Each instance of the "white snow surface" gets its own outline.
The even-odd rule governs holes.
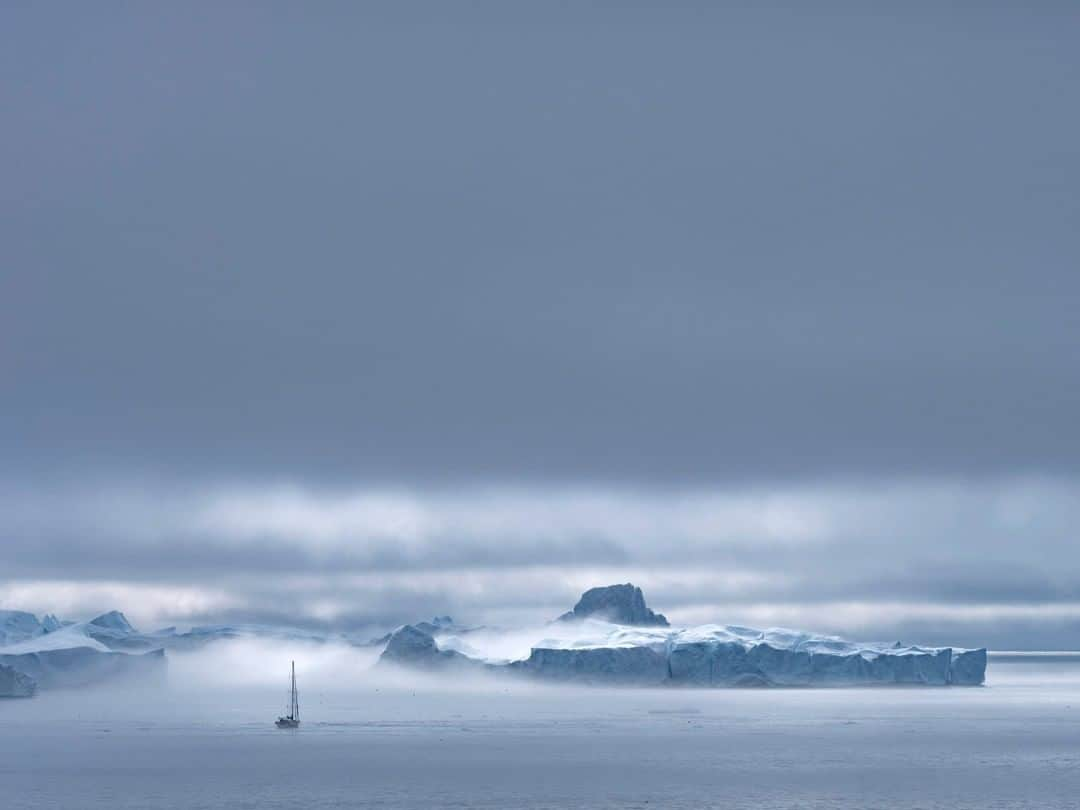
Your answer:
[[[935,653],[947,649],[885,642],[853,642],[839,637],[776,627],[763,630],[736,625],[709,624],[689,627],[634,627],[589,619],[575,623],[552,623],[532,630],[510,631],[482,631],[469,634],[466,641],[452,634],[440,634],[435,637],[441,649],[454,649],[490,663],[527,659],[532,649],[556,649],[577,650],[607,648],[618,649],[646,647],[663,654],[681,644],[698,644],[736,643],[746,649],[765,643],[778,650],[839,655],[859,654],[870,659],[883,654],[893,655]],[[954,652],[962,652],[961,648],[952,648]]]
[[[79,623],[64,627],[57,631],[36,636],[17,643],[0,647],[0,653],[11,655],[81,647],[85,647],[104,652],[108,652],[109,648],[99,641],[86,635],[86,623]]]
[[[45,630],[34,614],[23,611],[13,610],[0,610],[0,646],[17,643],[41,635]]]

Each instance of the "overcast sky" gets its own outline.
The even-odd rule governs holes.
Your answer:
[[[560,612],[588,585],[633,579],[655,607],[679,621],[737,621],[942,643],[1080,647],[1080,75],[1080,10],[1075,3],[996,4],[518,3],[119,4],[5,3],[0,18],[0,606],[83,614],[116,606],[143,622],[292,618],[307,623],[395,622],[454,609],[466,620],[513,622]]]

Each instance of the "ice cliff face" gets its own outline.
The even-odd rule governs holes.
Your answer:
[[[559,617],[559,621],[569,621],[590,618],[602,619],[616,624],[636,626],[669,626],[668,620],[662,615],[655,613],[647,607],[641,589],[628,583],[589,589],[583,594],[573,610]]]
[[[510,668],[514,671],[546,680],[629,685],[659,685],[668,680],[668,663],[665,655],[646,646],[600,647],[580,649],[534,648],[526,661],[511,663]]]
[[[711,625],[680,630],[633,629],[595,622],[585,625],[585,633],[574,638],[547,638],[532,649],[528,658],[512,665],[519,671],[542,679],[586,681],[596,683],[631,683],[707,687],[754,686],[827,686],[883,684],[940,685],[974,685],[983,683],[987,651],[853,643],[837,638],[777,629],[762,631],[744,627]]]
[[[735,686],[758,685],[791,686],[887,684],[949,685],[954,684],[974,685],[983,683],[986,661],[986,650],[955,650],[948,648],[899,647],[882,644],[854,644],[841,639],[775,629],[763,631],[740,627],[706,626],[680,632],[671,637],[668,644],[669,678],[674,685]]]
[[[984,682],[987,657],[985,648],[974,650],[850,642],[840,638],[782,629],[759,630],[738,626],[710,625],[688,628],[670,628],[665,619],[647,608],[640,590],[629,584],[588,590],[574,611],[546,628],[547,637],[534,643],[528,656],[510,662],[486,657],[465,644],[450,631],[429,632],[427,627],[408,626],[394,633],[381,660],[431,669],[452,662],[459,666],[468,661],[486,668],[544,680],[623,685],[709,687],[770,686],[923,685],[978,685]],[[598,620],[590,617],[614,615],[637,623]]]
[[[0,698],[32,697],[36,693],[37,685],[33,678],[8,666],[0,665]]]

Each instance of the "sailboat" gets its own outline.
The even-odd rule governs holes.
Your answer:
[[[290,698],[288,710],[288,714],[277,719],[275,725],[279,728],[297,728],[300,724],[298,700],[298,695],[296,686],[295,663],[293,660],[291,672],[291,681]]]

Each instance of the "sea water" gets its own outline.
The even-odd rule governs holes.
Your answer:
[[[285,696],[287,668],[279,688],[263,681],[244,684],[212,671],[195,683],[174,673],[169,687],[145,691],[122,689],[42,693],[35,699],[0,701],[0,806],[13,810],[32,808],[554,808],[558,807],[955,808],[1080,807],[1080,656],[992,656],[985,688],[738,689],[716,690],[554,688],[499,681],[446,682],[335,671],[332,678],[310,673],[305,685],[303,661],[298,662],[303,723],[298,730],[279,730],[272,725]]]

